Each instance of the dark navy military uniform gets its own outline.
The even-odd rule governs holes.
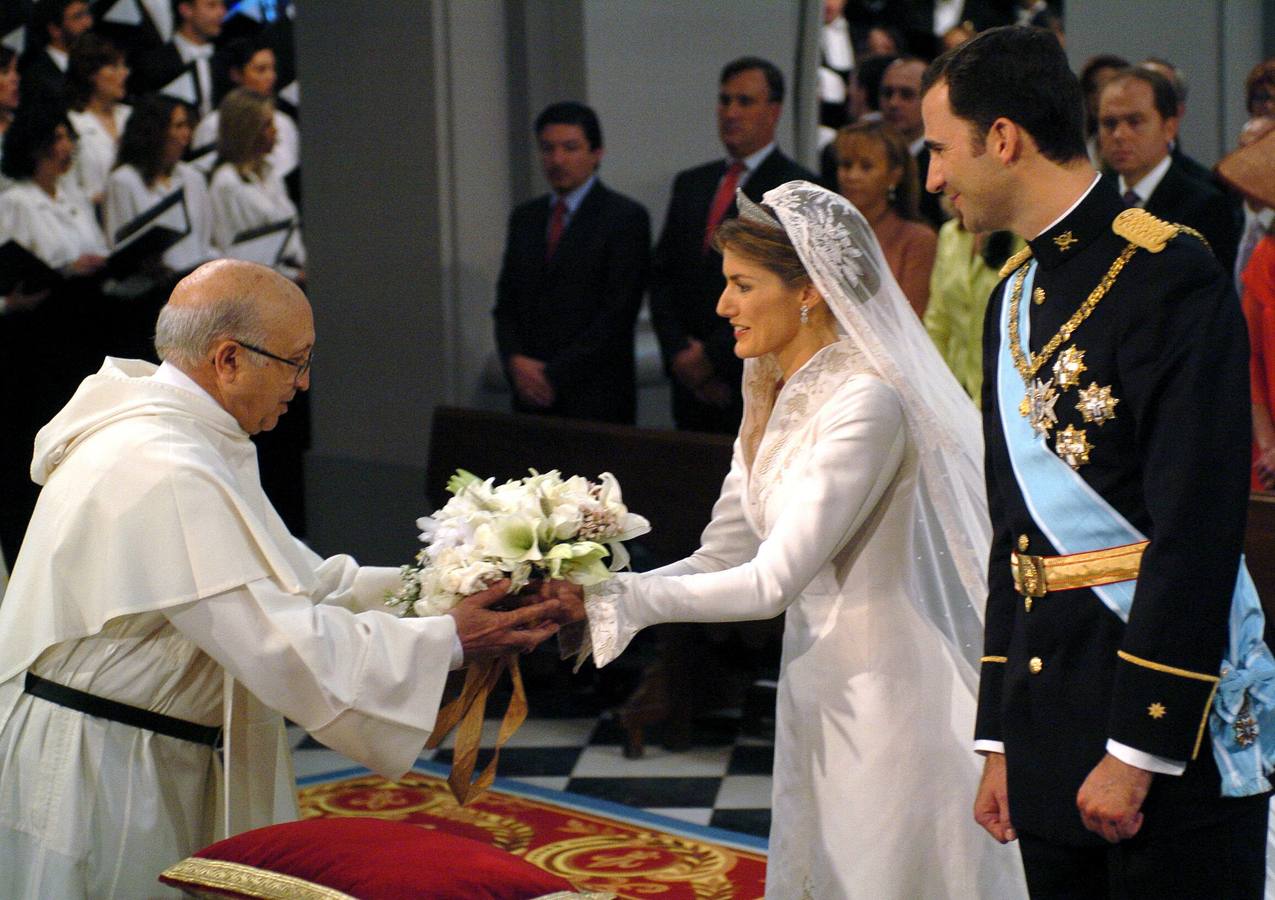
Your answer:
[[[1142,809],[1146,819],[1138,836],[1117,846],[1124,855],[1217,822],[1238,823],[1252,841],[1222,840],[1243,858],[1227,865],[1260,888],[1266,798],[1223,799],[1205,722],[1225,649],[1246,517],[1250,432],[1247,337],[1240,307],[1227,277],[1201,239],[1173,231],[1159,253],[1138,247],[1089,316],[1047,360],[1035,377],[1048,380],[1062,353],[1084,364],[1074,379],[1055,379],[1057,419],[1046,441],[1095,491],[1148,538],[1127,626],[1088,588],[1056,591],[1029,601],[1014,588],[1010,554],[1058,555],[1032,519],[1010,464],[996,394],[1007,390],[1015,408],[1025,392],[1024,382],[996,383],[1001,321],[1017,277],[1010,274],[992,296],[985,325],[983,400],[988,495],[993,527],[985,639],[976,738],[1005,744],[1011,821],[1022,837],[1032,892],[1047,896],[1045,882],[1033,881],[1029,842],[1108,853],[1106,841],[1085,828],[1076,806],[1077,792],[1112,740],[1155,756],[1187,762],[1185,775],[1156,775]],[[1131,241],[1113,232],[1113,220],[1125,209],[1114,189],[1100,182],[1064,220],[1028,244],[1038,264],[1030,305],[1030,351],[1036,355],[1096,288]],[[1194,896],[1169,866],[1164,866],[1166,896]],[[1214,882],[1212,896],[1248,896],[1248,888],[1225,889]],[[1192,837],[1191,843],[1207,854],[1207,838]],[[1069,448],[1058,446],[1070,426]]]

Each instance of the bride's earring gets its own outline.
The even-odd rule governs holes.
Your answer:
[[[888,188],[887,195],[888,203],[893,204],[896,200],[896,185],[891,184]]]
[[[803,326],[809,323],[809,306],[803,301],[800,307],[800,321]]]

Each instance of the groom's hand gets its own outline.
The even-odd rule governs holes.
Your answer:
[[[974,817],[977,823],[1001,844],[1016,840],[1016,833],[1010,821],[1005,758],[1002,753],[990,752],[986,754],[984,769],[977,792],[974,807]]]
[[[1151,784],[1153,773],[1130,765],[1107,753],[1085,780],[1077,794],[1077,805],[1086,828],[1114,843],[1131,838],[1139,831],[1143,821],[1141,807]]]
[[[506,611],[491,610],[492,605],[508,601],[509,580],[502,580],[483,591],[466,597],[448,613],[455,621],[457,631],[464,653],[464,662],[468,664],[476,659],[494,657],[517,651],[528,652],[560,630],[556,620],[560,613],[558,600],[546,599]]]

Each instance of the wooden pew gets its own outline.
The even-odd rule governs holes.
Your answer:
[[[427,496],[434,509],[446,503],[445,483],[458,467],[500,481],[526,475],[529,468],[595,478],[603,471],[610,471],[620,482],[626,506],[652,522],[652,531],[639,540],[653,566],[675,561],[694,551],[729,468],[733,439],[722,435],[651,430],[543,416],[506,414],[439,406],[433,416],[427,472]]]

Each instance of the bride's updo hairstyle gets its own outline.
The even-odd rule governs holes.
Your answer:
[[[728,249],[774,273],[789,287],[802,287],[811,281],[789,237],[776,221],[772,226],[742,216],[725,220],[714,233],[713,246],[719,253]]]

